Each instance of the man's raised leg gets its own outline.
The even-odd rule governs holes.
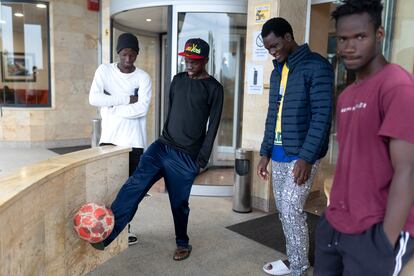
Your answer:
[[[148,148],[142,156],[138,167],[133,174],[121,188],[114,202],[112,203],[111,208],[114,214],[115,220],[115,225],[111,234],[103,242],[104,246],[108,245],[120,234],[127,224],[131,221],[135,214],[139,204],[153,184],[163,176],[161,175],[162,167],[161,161],[164,159],[164,153],[162,150],[162,144],[156,141]]]

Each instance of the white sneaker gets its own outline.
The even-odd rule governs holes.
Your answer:
[[[264,272],[265,272],[271,275],[285,275],[291,273],[291,271],[281,260],[277,260],[277,261],[266,263],[263,267]]]

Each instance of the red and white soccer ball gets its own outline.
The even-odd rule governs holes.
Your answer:
[[[103,205],[98,204],[94,203],[88,203],[83,205],[75,215],[73,219],[74,221],[74,229],[80,238],[87,241],[91,243],[96,243],[102,241],[109,236],[113,229],[114,225],[114,217],[112,211],[108,208]]]

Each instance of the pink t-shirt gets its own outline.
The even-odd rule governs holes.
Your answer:
[[[414,143],[414,76],[395,64],[388,64],[378,72],[359,83],[350,85],[340,96],[337,105],[337,117],[338,129],[337,136],[339,147],[339,152],[335,175],[330,197],[330,204],[326,212],[326,216],[331,225],[340,232],[350,234],[359,234],[384,219],[390,185],[394,172],[389,153],[389,143],[390,137]],[[413,205],[404,229],[414,236],[414,207]]]

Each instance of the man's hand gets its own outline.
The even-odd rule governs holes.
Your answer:
[[[390,226],[388,223],[384,222],[383,225],[383,229],[385,234],[388,239],[388,240],[393,247],[395,247],[401,231],[399,231],[398,227]]]
[[[130,100],[129,104],[132,104],[138,102],[138,96],[130,96]]]
[[[268,164],[270,160],[269,157],[263,156],[262,157],[257,166],[257,173],[258,177],[262,180],[268,180],[269,178],[269,172],[267,169]]]
[[[302,159],[298,159],[295,163],[292,173],[293,173],[294,181],[295,183],[299,185],[303,185],[309,178],[311,174],[312,166],[312,164]]]

